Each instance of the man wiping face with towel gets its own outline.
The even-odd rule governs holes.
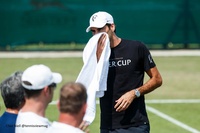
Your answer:
[[[100,97],[101,122],[100,127],[101,133],[118,133],[116,132],[130,133],[134,132],[141,133],[146,133],[150,132],[150,126],[148,117],[145,105],[145,94],[149,93],[162,85],[162,78],[150,53],[150,52],[142,42],[134,40],[128,40],[120,38],[115,34],[116,28],[113,18],[108,12],[100,11],[93,14],[90,18],[90,24],[86,31],[87,32],[91,31],[93,36],[92,38],[97,42],[97,46],[93,50],[95,51],[93,57],[89,57],[86,59],[90,60],[90,58],[95,58],[98,63],[97,64],[101,61],[102,56],[105,57],[103,54],[107,46],[108,41],[110,45],[109,68],[106,81],[106,88],[104,92]],[[145,72],[149,78],[147,82],[143,83],[144,79]],[[94,37],[100,35],[96,39],[96,41]],[[93,86],[97,86],[94,83]]]

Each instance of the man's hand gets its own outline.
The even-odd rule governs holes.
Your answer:
[[[97,58],[97,62],[98,62],[101,56],[103,50],[105,46],[106,36],[106,34],[102,34],[98,41],[96,54]]]
[[[117,100],[116,99],[116,103],[114,107],[118,113],[119,112],[126,110],[135,98],[135,92],[136,91],[132,90],[128,92],[123,95]]]
[[[82,121],[82,122],[79,127],[80,129],[86,133],[89,133],[89,128],[88,130],[89,124],[87,121]]]

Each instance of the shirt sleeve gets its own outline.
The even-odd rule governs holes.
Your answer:
[[[143,65],[145,66],[143,66],[145,71],[146,71],[156,66],[156,65],[149,50],[148,49],[143,42],[142,44],[141,42],[140,49],[139,47],[140,51],[139,49],[142,58],[141,58],[143,61]]]

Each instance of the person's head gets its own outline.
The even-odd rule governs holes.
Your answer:
[[[82,118],[83,117],[85,113],[87,104],[86,106],[87,97],[86,88],[81,83],[77,83],[71,82],[69,83],[65,83],[67,84],[63,85],[60,91],[59,104],[59,111],[62,113],[66,113],[74,115],[82,113],[81,114]]]
[[[44,95],[47,96],[47,101],[50,103],[53,97],[53,92],[56,86],[56,84],[61,82],[62,81],[62,77],[60,73],[56,73],[51,71],[50,68],[44,65],[40,64],[41,65],[34,65],[29,67],[23,72],[22,79],[22,85],[25,89],[25,95],[27,99],[34,97],[38,97],[43,91],[44,93]]]
[[[86,30],[86,32],[87,32],[91,31],[93,35],[94,35],[100,32],[104,32],[108,33],[109,37],[110,37],[114,34],[115,34],[116,31],[113,16],[108,13],[103,11],[99,11],[99,12],[94,13],[90,18],[89,22],[90,24]]]
[[[23,72],[19,71],[18,71],[14,73],[3,81],[1,82],[0,87],[2,97],[4,101],[5,107],[11,109],[15,109],[19,110],[23,105],[25,101],[24,94],[24,89],[21,83],[21,77]]]

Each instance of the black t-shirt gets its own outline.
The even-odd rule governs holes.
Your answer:
[[[156,66],[153,60],[149,51],[143,43],[137,41],[125,40],[123,39],[117,47],[111,49],[111,53],[109,61],[109,69],[107,83],[107,90],[102,98],[100,98],[101,118],[101,129],[108,129],[125,128],[145,124],[149,122],[146,111],[145,104],[144,100],[145,100],[143,95],[133,101],[129,107],[129,108],[124,111],[120,112],[116,112],[114,108],[115,102],[118,98],[124,94],[129,91],[137,88],[143,85],[144,76],[144,72]]]

